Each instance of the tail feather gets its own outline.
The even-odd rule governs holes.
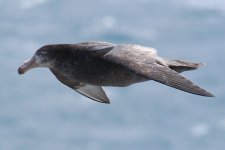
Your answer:
[[[166,63],[170,69],[171,69],[179,73],[183,72],[184,71],[195,70],[200,67],[204,65],[205,64],[200,63],[196,63],[185,61],[177,60],[173,60],[165,59]]]

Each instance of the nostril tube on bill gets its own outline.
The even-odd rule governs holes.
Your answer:
[[[37,65],[35,57],[31,57],[33,58],[27,60],[18,68],[18,72],[19,74],[23,74],[29,70],[33,68],[38,67],[38,63]]]

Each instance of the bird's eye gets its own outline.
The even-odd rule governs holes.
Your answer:
[[[46,55],[48,53],[45,51],[37,51],[37,55]]]

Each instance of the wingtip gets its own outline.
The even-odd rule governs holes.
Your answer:
[[[216,96],[210,93],[205,94],[207,95],[203,95],[207,97],[212,97],[212,98]]]
[[[108,104],[110,104],[110,101],[108,97],[106,96],[107,99],[104,100],[103,103]]]
[[[110,101],[106,101],[108,102],[105,102],[105,104],[110,104]]]
[[[214,95],[209,92],[205,90],[200,88],[201,90],[201,92],[197,93],[192,93],[194,94],[206,97],[215,97],[215,95]]]
[[[94,99],[90,97],[89,98],[97,102],[105,104],[110,104],[110,102],[109,98],[105,95],[106,96],[99,99]]]
[[[96,101],[96,100],[94,101],[105,104],[110,104],[110,100],[108,99],[106,100]]]
[[[98,102],[106,104],[110,104],[110,101],[106,94],[104,92],[104,97],[99,98],[98,100],[94,99],[92,99]]]

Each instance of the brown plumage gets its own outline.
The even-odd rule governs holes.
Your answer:
[[[205,90],[194,84],[189,80],[179,74],[184,71],[196,69],[203,64],[177,60],[173,60],[162,58],[158,56],[155,49],[138,45],[126,44],[114,44],[103,42],[83,42],[85,43],[71,44],[67,44],[47,45],[40,48],[31,59],[25,62],[18,70],[19,74],[23,74],[28,70],[35,67],[46,67],[50,69],[59,81],[83,95],[88,97],[98,102],[109,103],[109,100],[101,86],[113,86],[124,87],[136,83],[151,80],[153,80],[177,89],[194,94],[209,97],[213,97],[213,95]]]

